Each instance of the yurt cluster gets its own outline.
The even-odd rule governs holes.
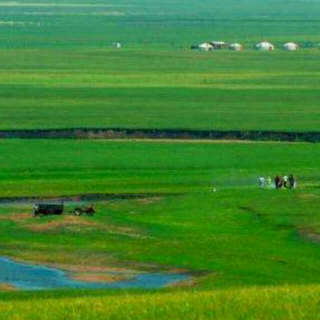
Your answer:
[[[239,43],[234,43],[228,44],[224,42],[220,41],[214,41],[210,42],[206,42],[198,45],[194,45],[190,48],[194,50],[207,51],[211,51],[224,49],[228,49],[234,51],[241,51],[245,48]],[[259,51],[271,51],[275,50],[275,46],[271,43],[267,41],[264,41],[257,44],[256,44],[254,48]],[[288,42],[283,45],[283,49],[289,51],[295,51],[299,49],[299,45],[296,43],[292,42]]]

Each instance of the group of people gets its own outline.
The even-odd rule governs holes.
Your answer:
[[[262,176],[259,177],[259,184],[260,188],[272,188],[281,189],[283,188],[292,189],[296,188],[297,184],[296,179],[293,174],[289,174],[291,175],[286,175],[282,176],[278,175],[273,179],[270,177],[266,178]]]

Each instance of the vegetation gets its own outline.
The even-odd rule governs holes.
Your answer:
[[[37,219],[31,217],[31,205],[14,205],[2,207],[0,224],[1,232],[1,253],[27,260],[65,265],[120,266],[133,266],[138,269],[170,270],[176,268],[203,274],[200,278],[195,278],[198,287],[205,289],[260,285],[307,284],[318,283],[318,247],[311,241],[316,241],[319,223],[319,193],[316,173],[319,145],[271,143],[241,144],[237,143],[194,143],[61,141],[4,141],[3,146],[6,156],[0,162],[2,174],[2,196],[41,195],[51,195],[113,192],[122,194],[129,193],[155,193],[156,198],[111,200],[97,204],[98,214],[92,218],[75,218],[68,216]],[[298,176],[300,189],[292,191],[286,190],[259,190],[257,180],[261,173],[273,176],[279,172],[283,174],[292,171]],[[253,150],[256,156],[251,158]],[[175,196],[167,193],[180,194]]]
[[[131,0],[113,2],[105,0],[95,1],[83,0],[43,1],[35,1],[21,0],[15,5],[5,2],[1,5],[0,22],[1,48],[73,48],[104,47],[115,41],[120,41],[129,46],[168,47],[177,48],[181,46],[189,48],[190,44],[208,40],[216,40],[241,41],[248,45],[266,38],[279,42],[292,40],[302,42],[304,46],[309,46],[318,42],[319,17],[320,7],[318,1],[296,0],[289,3],[284,0],[275,1],[269,0],[263,1],[247,0],[243,1],[233,0],[198,1],[194,0],[160,1]]]
[[[92,193],[179,193],[205,191],[212,187],[224,188],[251,187],[256,188],[259,175],[263,174],[273,176],[277,174],[292,173],[298,175],[300,183],[312,185],[318,183],[319,175],[317,169],[320,149],[318,144],[288,143],[217,143],[196,141],[192,142],[173,142],[111,141],[37,140],[1,140],[0,145],[1,149],[0,158],[0,197],[74,195]]]
[[[127,293],[108,296],[100,292],[90,297],[83,293],[71,295],[67,293],[47,293],[22,295],[22,299],[17,300],[17,294],[12,294],[5,296],[6,302],[0,302],[0,319],[15,319],[18,314],[19,319],[53,319],[61,320],[67,318],[73,320],[94,318],[98,320],[107,319],[131,319],[146,320],[171,319],[211,319],[247,319],[251,320],[260,319],[264,320],[275,319],[300,319],[305,320],[318,319],[319,286],[286,286],[265,288],[258,287],[249,289],[194,292],[146,293],[142,294]],[[42,307],[39,309],[39,301]]]
[[[54,51],[56,50],[0,50],[0,92],[1,114],[0,129],[30,129],[91,127],[100,128],[150,128],[232,130],[318,131],[319,114],[317,109],[319,97],[318,75],[320,71],[318,64],[320,51],[306,50],[299,52],[230,52],[226,51],[209,53],[186,51],[178,51],[130,50],[116,51],[108,49],[100,50]]]
[[[142,319],[317,319],[319,288],[320,195],[318,166],[319,144],[289,143],[253,143],[188,141],[0,140],[0,254],[21,260],[52,265],[80,272],[81,268],[123,268],[144,271],[189,272],[193,280],[159,291],[100,291],[0,292],[0,319]],[[225,130],[319,131],[318,37],[320,4],[315,1],[211,1],[179,0],[175,1],[119,0],[114,4],[106,1],[64,0],[58,2],[22,0],[0,3],[0,130],[64,128],[137,128]],[[32,203],[5,203],[2,198],[71,196],[113,193],[114,198],[95,203],[97,214],[92,217],[75,217],[70,214],[76,203],[68,204],[66,215],[59,217],[32,218]],[[245,45],[245,52],[194,52],[189,45],[208,40],[238,41]],[[258,177],[291,174],[298,176],[298,190],[258,189]],[[298,41],[302,48],[299,52],[255,52],[251,47],[265,38],[279,46],[286,41]],[[121,41],[124,46],[120,51],[110,47],[113,41]],[[15,290],[12,286],[0,283],[0,291]]]
[[[151,7],[149,1],[124,1],[114,4],[104,1],[93,2],[80,0],[59,2],[56,6],[47,1],[20,1],[14,4],[7,2],[1,4],[0,23],[0,96],[1,112],[0,129],[22,129],[92,127],[148,128],[242,130],[318,131],[319,67],[318,33],[319,25],[318,19],[319,5],[316,1],[278,2],[247,0],[243,3],[235,0],[223,1],[168,1],[153,1]],[[202,53],[190,51],[190,45],[211,40],[238,41],[245,45],[246,52],[222,52]],[[252,50],[254,44],[267,38],[279,48],[277,52],[256,52]],[[285,52],[280,48],[286,41],[298,41],[304,49],[299,52]],[[121,50],[116,50],[111,47],[113,41],[121,41],[125,47]]]

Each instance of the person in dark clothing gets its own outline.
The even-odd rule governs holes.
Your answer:
[[[283,188],[285,185],[285,184],[284,180],[282,176],[280,176],[279,189]]]
[[[276,189],[279,189],[280,187],[280,183],[281,179],[279,175],[278,174],[275,178],[275,185]]]
[[[292,189],[295,187],[295,179],[293,175],[291,173],[289,176],[289,188]]]

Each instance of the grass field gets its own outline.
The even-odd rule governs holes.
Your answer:
[[[5,297],[7,301],[0,303],[0,319],[15,319],[18,314],[20,319],[55,319],[62,320],[67,318],[73,320],[94,318],[98,320],[107,319],[136,319],[140,320],[177,319],[190,319],[194,320],[205,319],[242,319],[255,320],[286,319],[290,320],[301,319],[305,320],[318,319],[319,286],[283,286],[285,287],[255,288],[236,290],[225,290],[219,291],[162,293],[126,294],[111,296],[104,296],[103,292],[90,297],[82,294],[78,296],[73,295],[48,293],[40,295],[29,293],[22,298],[11,294]],[[39,301],[41,301],[42,308],[39,308]]]
[[[115,141],[81,141],[67,140],[63,141],[45,140],[1,140],[0,145],[0,196],[5,197],[30,196],[52,196],[94,193],[181,193],[203,191],[212,187],[233,188],[243,187],[256,188],[258,182],[258,178],[261,174],[273,176],[277,174],[293,173],[299,176],[299,183],[310,185],[317,183],[319,178],[318,165],[320,149],[317,144],[243,143],[163,142]]]
[[[152,199],[112,200],[96,203],[97,215],[92,218],[64,216],[35,219],[31,217],[31,205],[2,206],[0,210],[0,253],[23,260],[67,267],[105,267],[165,271],[177,269],[184,270],[196,275],[186,287],[169,288],[162,293],[87,291],[28,294],[18,293],[0,294],[1,318],[13,318],[13,310],[20,318],[37,319],[50,308],[50,317],[62,319],[68,315],[71,319],[102,318],[117,319],[135,317],[139,319],[167,319],[169,314],[174,314],[176,318],[204,319],[210,316],[219,319],[256,319],[291,319],[299,315],[301,319],[311,319],[318,301],[319,267],[319,183],[317,154],[320,150],[317,144],[255,143],[170,142],[62,141],[9,140],[1,142],[1,196],[51,195],[110,192],[121,193],[182,193],[182,196],[158,196]],[[292,172],[298,176],[299,190],[259,190],[256,179],[261,173],[273,176],[278,173]],[[39,299],[43,302],[40,309],[33,308]],[[230,306],[239,306],[237,312]]]
[[[173,2],[153,1],[152,6],[146,1],[123,1],[116,4],[105,1],[94,2],[82,1],[45,2],[41,1],[32,2],[24,1],[0,3],[0,106],[1,110],[0,129],[22,129],[90,127],[149,128],[238,130],[318,131],[319,70],[318,29],[319,4],[315,1],[277,2],[238,1],[230,0],[226,3],[220,1],[179,1]],[[211,40],[239,41],[245,45],[246,52],[227,52],[200,53],[190,51],[190,45]],[[277,52],[267,53],[256,52],[252,50],[254,44],[265,39],[270,40],[279,48]],[[296,40],[304,48],[299,52],[285,52],[281,50],[282,43]],[[124,48],[118,51],[111,48],[112,41],[122,41]]]
[[[145,1],[132,0],[112,2],[107,0],[95,1],[33,1],[21,0],[14,3],[6,2],[1,3],[0,22],[0,34],[1,38],[0,47],[5,48],[55,48],[104,47],[115,41],[120,41],[129,46],[171,47],[176,48],[189,46],[200,41],[219,39],[231,41],[240,41],[251,45],[255,42],[267,38],[272,39],[277,42],[293,40],[302,42],[306,46],[318,42],[319,12],[320,7],[318,1],[300,1],[296,0],[289,3],[285,0],[275,1],[234,0],[198,1],[193,0],[161,1]]]
[[[225,52],[201,53],[186,51],[125,50],[121,51],[107,50],[38,50],[0,50],[0,100],[1,110],[0,129],[79,128],[89,127],[102,128],[149,128],[233,130],[319,131],[319,114],[318,106],[319,94],[319,63],[320,51],[306,49],[299,52]]]
[[[232,143],[192,143],[61,141],[6,141],[1,144],[4,156],[0,157],[1,177],[1,196],[7,197],[22,196],[51,196],[99,193],[154,193],[158,195],[155,199],[113,200],[97,204],[99,213],[93,219],[69,221],[69,217],[37,219],[31,217],[31,206],[11,206],[2,208],[1,253],[29,260],[64,264],[91,263],[99,265],[136,262],[137,266],[150,263],[161,268],[179,268],[210,273],[202,282],[201,286],[209,288],[223,286],[290,283],[316,283],[318,251],[316,246],[305,240],[318,232],[318,184],[317,161],[318,145],[267,143],[246,144]],[[298,176],[300,189],[295,191],[258,190],[257,179],[261,173],[272,176],[292,172]],[[160,196],[169,193],[178,194],[183,196]]]
[[[76,204],[69,204],[65,216],[33,219],[31,203],[0,204],[0,254],[20,260],[55,266],[78,272],[119,268],[161,272],[188,272],[193,279],[180,285],[156,291],[98,291],[4,292],[15,289],[0,282],[0,319],[56,320],[115,319],[253,319],[318,319],[320,294],[319,279],[320,203],[319,144],[192,141],[140,141],[36,140],[0,140],[0,198],[73,196],[88,194],[146,194],[154,197],[113,199],[96,202],[97,215],[90,217],[76,217],[69,214]],[[16,2],[0,2],[0,130],[74,128],[155,128],[159,129],[250,130],[305,132],[319,131],[319,25],[320,5],[318,1],[203,0],[149,1],[145,0],[91,1],[87,0],[37,1],[20,0]],[[294,190],[262,190],[258,188],[258,177],[292,173],[298,177],[298,188]],[[191,51],[189,45],[211,40],[237,41],[245,45],[245,52],[220,51],[207,53]],[[276,52],[255,52],[252,45],[267,38],[277,46]],[[281,51],[282,43],[296,40],[303,48],[297,52]],[[113,41],[121,41],[124,49],[116,50],[111,47]]]

